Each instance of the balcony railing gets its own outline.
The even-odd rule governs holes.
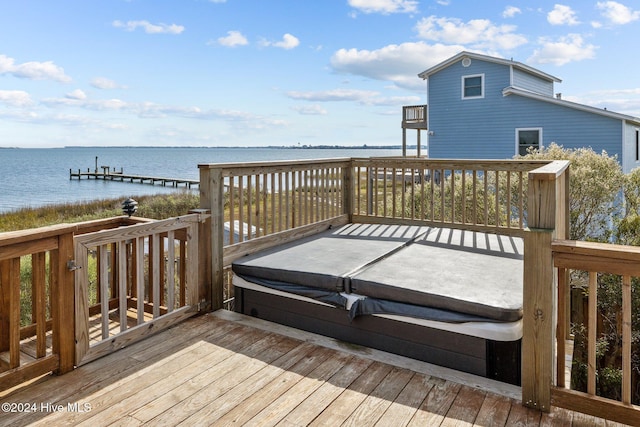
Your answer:
[[[403,106],[403,112],[402,127],[406,129],[428,129],[427,120],[427,105],[418,105],[414,106]]]

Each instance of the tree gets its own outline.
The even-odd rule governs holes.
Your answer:
[[[619,217],[625,213],[621,211],[622,191],[624,187],[625,179],[622,169],[615,156],[609,156],[604,150],[600,155],[589,148],[566,149],[552,142],[548,147],[539,151],[534,150],[518,158],[533,160],[570,160],[570,238],[576,240],[609,241],[612,227],[612,218]],[[640,193],[637,199],[640,204]],[[640,182],[640,173],[637,178]]]

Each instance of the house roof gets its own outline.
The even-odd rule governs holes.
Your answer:
[[[462,51],[454,56],[418,74],[422,79],[426,79],[430,76],[452,65],[465,58],[475,59],[510,66],[519,69],[545,80],[552,82],[561,82],[561,79],[519,62],[480,54],[466,51]],[[544,95],[519,88],[510,86],[503,89],[503,96],[514,95],[526,97],[562,106],[624,121],[640,126],[640,118],[586,105],[568,101],[549,96]]]
[[[430,76],[466,57],[471,59],[475,59],[514,67],[522,70],[546,80],[556,82],[562,82],[559,78],[546,73],[522,63],[515,61],[501,58],[484,55],[466,51],[462,51],[456,55],[424,71],[418,75],[421,79],[426,79]]]
[[[521,96],[545,102],[570,108],[621,120],[629,122],[636,125],[640,125],[640,118],[619,113],[607,110],[573,102],[543,95],[529,91],[514,87],[506,87],[502,92],[504,96],[514,95]]]

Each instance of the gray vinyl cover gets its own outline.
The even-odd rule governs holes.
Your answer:
[[[379,261],[351,277],[350,286],[352,292],[370,297],[427,306],[476,315],[506,322],[518,320],[522,317],[523,288],[523,241],[518,238],[467,231],[447,229],[436,229],[430,233],[397,252]]]
[[[393,225],[352,224],[335,229],[330,230],[253,254],[235,261],[231,267],[236,274],[312,287],[341,292],[347,290],[345,284],[352,273],[401,248],[409,242],[428,231],[428,227]]]

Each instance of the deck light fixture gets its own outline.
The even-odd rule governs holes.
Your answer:
[[[136,213],[138,205],[138,202],[131,198],[129,198],[123,202],[122,203],[122,209],[123,213],[129,216],[129,217]]]

